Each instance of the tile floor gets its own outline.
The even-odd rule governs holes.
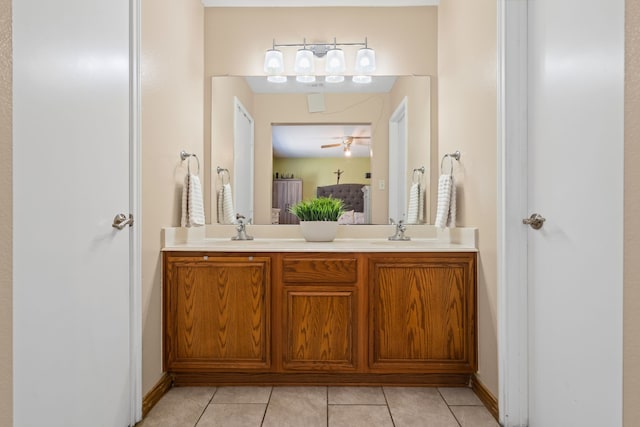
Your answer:
[[[498,427],[497,423],[470,388],[394,387],[327,387],[323,386],[303,387],[267,387],[177,387],[171,389],[136,427],[348,427]]]

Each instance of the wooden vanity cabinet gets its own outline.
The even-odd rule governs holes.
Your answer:
[[[164,365],[166,371],[263,370],[270,366],[270,327],[271,257],[236,254],[229,256],[221,254],[167,252],[164,258]]]
[[[364,384],[466,385],[477,368],[476,298],[476,253],[326,253],[252,253],[184,252],[164,252],[164,367],[179,385],[212,384]]]
[[[283,254],[278,263],[280,270],[276,286],[281,297],[281,322],[282,338],[278,346],[282,352],[281,358],[283,371],[355,371],[361,363],[358,358],[362,350],[358,344],[357,337],[365,331],[360,330],[363,303],[361,299],[364,294],[361,269],[362,258],[354,254],[334,254],[316,253],[314,254]]]
[[[476,307],[476,270],[474,253],[430,253],[426,254],[386,254],[379,256],[373,253],[369,260],[369,333],[369,362],[373,371],[434,373],[451,372],[475,372],[477,368]]]

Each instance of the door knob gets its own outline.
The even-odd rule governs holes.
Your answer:
[[[127,217],[125,214],[121,213],[117,215],[116,215],[113,222],[112,226],[113,228],[117,228],[119,230],[123,230],[127,225],[132,226],[134,221],[133,219],[133,215],[131,214]]]
[[[539,214],[535,213],[533,213],[529,218],[525,218],[522,222],[526,225],[530,225],[533,229],[537,230],[541,228],[546,220],[546,219]]]

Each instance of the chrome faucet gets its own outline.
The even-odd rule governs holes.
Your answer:
[[[409,241],[410,237],[409,236],[405,236],[404,233],[406,230],[406,226],[403,220],[398,221],[397,224],[391,217],[390,220],[390,224],[395,225],[396,225],[395,235],[388,237],[388,240],[395,241]]]
[[[238,213],[236,216],[237,223],[236,224],[237,235],[230,238],[233,240],[254,240],[253,236],[247,235],[246,232],[246,225],[251,222],[251,220],[245,221],[246,219],[244,216]]]

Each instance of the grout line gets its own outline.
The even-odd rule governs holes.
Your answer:
[[[332,406],[388,406],[384,403],[330,403],[327,405]]]
[[[327,427],[329,427],[329,401],[328,403],[329,397],[329,386],[326,386],[326,391],[325,395],[326,401],[325,399],[326,413],[326,421]]]
[[[260,426],[262,426],[264,423],[266,416],[267,411],[269,407],[271,399],[273,392],[274,387],[272,385],[270,390],[268,399],[265,408],[261,422]]]
[[[445,404],[449,410],[454,419],[458,425],[459,426],[461,426],[461,423],[456,416],[451,407],[446,400],[442,394],[439,387],[436,387],[437,391],[440,396],[442,400]]]
[[[395,427],[395,421],[393,417],[389,403],[385,392],[384,386],[381,386],[381,388],[385,401],[390,418],[392,422],[393,427]]]
[[[204,414],[211,403],[213,399],[213,398],[218,391],[220,387],[216,387],[210,398],[200,414],[194,425],[194,427],[197,427],[198,424]]]

